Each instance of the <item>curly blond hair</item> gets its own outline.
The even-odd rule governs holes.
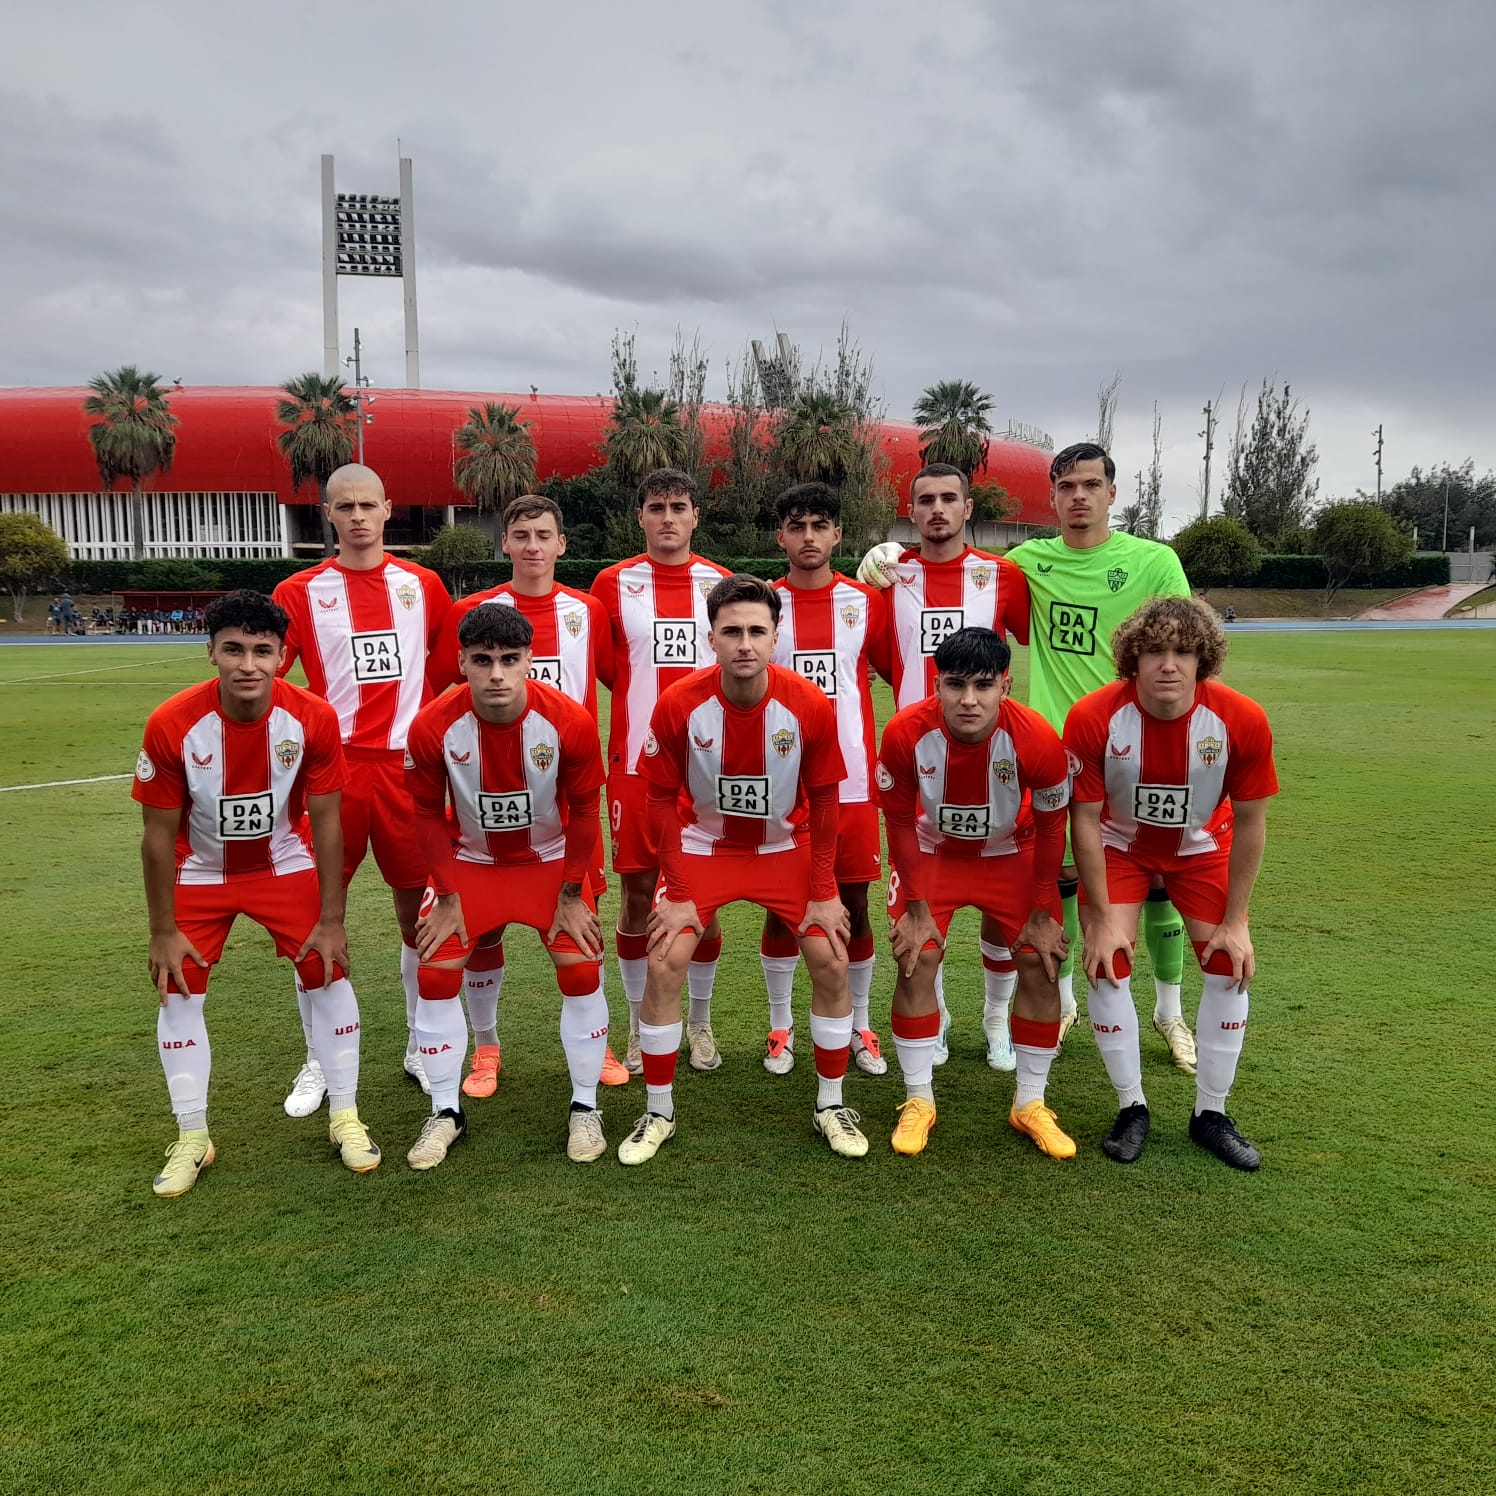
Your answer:
[[[1158,597],[1145,604],[1119,626],[1113,637],[1112,646],[1118,679],[1137,677],[1139,655],[1171,646],[1195,653],[1199,662],[1198,679],[1203,680],[1221,672],[1227,649],[1225,634],[1213,610],[1196,597]]]

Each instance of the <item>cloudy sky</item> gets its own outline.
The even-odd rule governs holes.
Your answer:
[[[1197,509],[1203,403],[1222,396],[1221,459],[1241,389],[1276,373],[1309,405],[1326,495],[1374,485],[1373,428],[1385,425],[1387,481],[1442,459],[1496,466],[1496,196],[1492,190],[1496,8],[1480,0],[1197,1],[786,0],[487,3],[109,7],[86,0],[46,8],[0,0],[0,384],[72,384],[131,360],[190,384],[276,382],[321,363],[319,154],[335,152],[340,190],[395,192],[397,144],[415,160],[423,382],[432,389],[605,391],[612,329],[637,329],[642,369],[663,368],[674,328],[698,332],[713,354],[712,394],[748,338],[785,330],[808,350],[831,346],[844,318],[872,356],[889,413],[904,418],[923,385],[968,377],[992,392],[999,417],[1040,425],[1061,444],[1094,429],[1097,385],[1122,372],[1115,455],[1125,475],[1148,463],[1154,401],[1161,408],[1169,528]],[[341,281],[344,343],[359,324],[376,384],[404,379],[399,283]]]

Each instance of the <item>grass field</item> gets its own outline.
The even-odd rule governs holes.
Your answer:
[[[155,1049],[137,856],[139,819],[123,781],[0,794],[6,1031],[0,1145],[0,1492],[1085,1492],[1474,1492],[1496,1490],[1496,1109],[1491,1082],[1495,632],[1236,636],[1226,678],[1268,705],[1283,783],[1253,917],[1261,972],[1233,1112],[1266,1158],[1260,1175],[1235,1175],[1185,1140],[1194,1083],[1171,1069],[1144,1013],[1144,1069],[1156,1130],[1143,1161],[1121,1169],[1098,1151],[1115,1106],[1092,1041],[1078,1030],[1057,1062],[1049,1096],[1082,1149],[1074,1164],[1048,1162],[1005,1126],[1012,1082],[983,1064],[974,922],[957,923],[947,985],[956,1020],[951,1061],[937,1076],[941,1123],[922,1158],[888,1151],[899,1074],[848,1080],[874,1149],[861,1165],[835,1159],[810,1134],[811,1064],[777,1080],[758,1065],[765,1021],[753,915],[733,911],[715,1011],[726,1065],[706,1078],[681,1069],[679,1136],[645,1169],[569,1166],[562,1153],[567,1094],[553,983],[528,936],[511,940],[500,1094],[472,1107],[473,1136],[433,1175],[414,1175],[402,1160],[427,1108],[399,1068],[404,1023],[387,897],[368,868],[354,885],[349,920],[365,1028],[361,1110],[386,1152],[381,1171],[354,1178],[325,1147],[325,1117],[290,1122],[279,1104],[301,1054],[289,976],[255,926],[237,929],[208,1005],[215,1055],[211,1124],[220,1160],[181,1201],[156,1201],[148,1184],[173,1129]],[[203,671],[200,645],[0,649],[0,786],[128,772],[148,709]],[[637,1081],[602,1100],[611,1143],[643,1108]],[[885,1041],[889,965],[874,983]]]

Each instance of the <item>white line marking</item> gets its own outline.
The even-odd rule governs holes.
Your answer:
[[[131,779],[135,776],[130,773],[124,773],[30,784],[0,786],[0,793],[89,784],[127,779]]]
[[[46,674],[0,681],[3,686],[15,685],[95,673],[106,673],[112,671],[134,669],[151,664],[176,662],[182,659],[181,655],[170,657],[158,657],[110,667],[97,667],[90,669]]]

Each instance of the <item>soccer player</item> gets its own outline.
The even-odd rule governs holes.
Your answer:
[[[595,722],[583,706],[533,675],[533,626],[518,608],[484,606],[468,611],[459,628],[460,662],[467,686],[452,689],[420,712],[409,733],[407,775],[431,878],[418,923],[417,1037],[431,1087],[432,1114],[406,1157],[415,1170],[435,1168],[467,1128],[458,1095],[468,1031],[457,995],[476,939],[521,923],[539,932],[554,964],[562,996],[560,1031],[572,1084],[567,1153],[574,1162],[594,1162],[607,1151],[595,1097],[607,1042],[608,1014],[602,987],[600,930],[588,877],[596,847],[600,792],[604,773]]]
[[[1011,1024],[1017,1074],[1010,1124],[1051,1157],[1068,1160],[1077,1150],[1044,1101],[1048,1072],[1058,1046],[1059,998],[1056,975],[1066,947],[1055,883],[1064,845],[1065,808],[1069,797],[1068,766],[1061,739],[1035,711],[1011,700],[1010,648],[993,629],[964,627],[942,640],[935,653],[936,694],[898,712],[887,724],[875,776],[890,841],[889,909],[897,968],[891,1025],[907,1091],[891,1146],[902,1155],[921,1153],[936,1122],[932,1077],[939,1018],[934,981],[950,922],[957,908],[976,907],[1015,956],[1018,978]]]
[[[1143,603],[1156,596],[1190,596],[1190,590],[1178,557],[1170,546],[1109,528],[1110,511],[1116,495],[1114,462],[1102,447],[1086,441],[1061,450],[1051,462],[1052,501],[1060,531],[1059,538],[1029,540],[1009,551],[1008,557],[1027,577],[1032,612],[1029,702],[1060,732],[1068,711],[1083,695],[1107,685],[1113,679],[1112,646],[1114,630]],[[1153,1025],[1168,1045],[1173,1063],[1187,1074],[1195,1074],[1196,1044],[1180,1009],[1185,927],[1160,885],[1151,890],[1144,904],[1142,926],[1156,981]],[[1071,949],[1061,974],[1062,1039],[1078,1012],[1073,992],[1073,963],[1079,942],[1076,870],[1068,857],[1061,873],[1061,891]]]
[[[270,932],[278,954],[293,960],[330,1095],[329,1137],[347,1167],[360,1174],[377,1168],[381,1155],[356,1112],[360,1021],[356,996],[349,981],[339,804],[345,773],[336,715],[326,703],[276,676],[285,658],[286,614],[258,592],[235,591],[211,602],[204,615],[215,678],[178,693],[150,714],[131,792],[143,809],[142,863],[150,926],[148,961],[158,996],[158,1044],[179,1134],[152,1186],[157,1196],[174,1197],[187,1192],[216,1154],[206,1123],[211,1051],[203,1013],[208,982],[237,915],[245,914]]]
[[[1199,1012],[1197,1098],[1188,1133],[1196,1143],[1237,1169],[1256,1170],[1261,1157],[1224,1112],[1244,1040],[1255,959],[1247,921],[1249,902],[1264,852],[1267,799],[1278,791],[1269,724],[1261,706],[1218,681],[1226,650],[1225,634],[1211,609],[1195,598],[1160,598],[1146,604],[1116,630],[1112,641],[1117,681],[1080,699],[1067,716],[1065,742],[1075,767],[1072,842],[1084,892],[1085,959],[1092,1027],[1120,1109],[1103,1149],[1113,1160],[1129,1164],[1142,1154],[1151,1119],[1142,1086],[1137,1017],[1130,988],[1131,959],[1141,909],[1157,876],[1182,914],[1205,976]]]
[[[875,591],[833,572],[829,561],[841,537],[841,499],[824,483],[802,483],[787,489],[775,505],[779,523],[775,540],[789,560],[789,575],[778,583],[782,608],[772,663],[794,670],[822,690],[834,708],[847,775],[840,785],[836,875],[838,895],[850,918],[848,979],[853,1009],[852,1055],[860,1070],[878,1076],[888,1069],[868,1011],[876,952],[868,912],[868,886],[882,876],[880,831],[871,782],[877,742],[869,677],[870,660],[886,660],[883,607]],[[798,935],[775,914],[766,911],[760,956],[769,995],[770,1018],[764,1065],[773,1074],[789,1073],[795,1061],[791,993],[799,955]]]
[[[518,608],[533,627],[531,678],[558,688],[598,720],[597,684],[613,685],[613,654],[611,625],[596,597],[557,584],[554,567],[568,547],[561,509],[552,499],[529,493],[513,500],[504,511],[501,549],[514,566],[511,581],[456,601],[448,612],[427,662],[427,679],[435,694],[462,681],[458,627],[472,609],[487,603]],[[464,1096],[488,1098],[496,1092],[501,1061],[497,1014],[506,970],[503,945],[479,943],[471,955],[465,978],[465,992],[475,1045],[470,1073],[463,1081]],[[612,1085],[627,1084],[629,1072],[608,1049],[604,1059],[602,1083]],[[600,897],[607,887],[601,873],[601,833],[599,824],[599,847],[591,879],[594,897]]]
[[[963,627],[987,627],[1029,643],[1029,593],[1022,573],[1004,558],[974,549],[965,542],[965,527],[973,512],[967,475],[951,464],[935,463],[923,467],[910,483],[910,517],[921,539],[917,548],[904,551],[888,569],[864,564],[858,578],[883,588],[892,655],[890,676],[898,709],[927,698],[936,684],[935,652],[942,640]],[[984,916],[980,934],[984,979],[984,1030],[990,1067],[1010,1071],[1016,1064],[1006,1015],[1018,975],[1011,952],[1003,946],[994,921]],[[943,964],[935,982],[941,1021],[934,1064],[946,1063],[950,1017],[943,998]]]
[[[353,463],[335,471],[328,480],[324,512],[339,540],[339,555],[281,581],[272,597],[290,618],[282,674],[301,659],[311,691],[334,707],[350,772],[342,803],[344,881],[349,883],[371,845],[383,879],[391,887],[402,943],[400,968],[407,1016],[406,1073],[428,1090],[415,1040],[416,969],[415,925],[425,884],[425,866],[413,831],[413,812],[404,781],[404,750],[411,721],[430,695],[425,678],[426,658],[451,599],[436,573],[386,554],[382,538],[392,508],[377,473]],[[306,993],[298,982],[297,995],[307,1047],[306,1058],[283,1105],[291,1117],[315,1113],[327,1092],[325,1069],[315,1045]]]
[[[842,1095],[853,1024],[847,977],[848,916],[837,895],[835,876],[839,784],[845,774],[835,715],[824,693],[799,675],[770,664],[782,602],[778,590],[752,576],[733,575],[716,584],[708,596],[709,646],[718,662],[662,692],[641,751],[639,770],[648,782],[648,806],[665,887],[649,921],[647,983],[639,1029],[649,1108],[617,1150],[620,1163],[637,1166],[651,1159],[676,1130],[673,1083],[681,1037],[680,994],[690,957],[721,907],[743,898],[774,914],[796,931],[812,982],[811,1031],[819,1087],[812,1124],[838,1156],[863,1157],[868,1145]]]
[[[646,811],[647,788],[637,764],[659,694],[708,661],[706,596],[727,571],[691,552],[691,538],[700,520],[695,481],[676,469],[658,469],[646,475],[637,490],[637,515],[647,545],[644,553],[603,570],[591,589],[609,617],[613,636],[615,677],[611,696],[607,796],[614,870],[621,884],[621,904],[616,933],[616,953],[631,1018],[626,1063],[630,1073],[641,1073],[639,1016],[646,983],[647,929],[661,870]],[[721,946],[721,929],[713,920],[696,948],[688,976],[689,1005],[686,1034],[692,1069],[714,1071],[722,1062],[710,1024],[711,997]]]

